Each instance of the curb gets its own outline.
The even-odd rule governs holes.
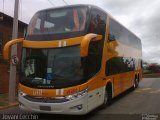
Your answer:
[[[6,109],[12,107],[18,106],[19,103],[17,101],[16,103],[8,104],[10,105],[0,107],[0,110]]]

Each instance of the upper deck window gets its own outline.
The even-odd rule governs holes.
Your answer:
[[[109,33],[112,37],[113,35],[115,39],[120,42],[133,47],[137,49],[142,49],[141,44],[141,43],[140,39],[124,27],[116,21],[115,20],[111,18],[110,20]]]
[[[56,9],[43,11],[36,13],[30,22],[28,29],[28,31],[27,35],[44,34],[62,33],[73,32],[83,31],[85,28],[86,20],[87,8],[85,7],[79,7],[77,8],[70,8]]]

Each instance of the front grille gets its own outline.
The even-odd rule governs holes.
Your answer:
[[[70,100],[65,99],[67,98],[61,97],[57,97],[53,98],[49,97],[35,97],[26,95],[26,96],[23,97],[30,101],[34,102],[38,102],[49,103],[61,103],[69,101]]]

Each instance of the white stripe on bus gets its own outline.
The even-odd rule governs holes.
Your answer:
[[[60,40],[58,46],[61,47],[62,45]]]
[[[63,95],[64,93],[64,89],[61,89],[61,93],[59,94]]]
[[[64,41],[63,44],[63,46],[66,46],[66,41]]]
[[[56,89],[56,95],[60,94],[59,93],[59,89]]]

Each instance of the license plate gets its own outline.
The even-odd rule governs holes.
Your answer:
[[[51,111],[51,107],[49,106],[40,106],[40,110],[49,111]]]

